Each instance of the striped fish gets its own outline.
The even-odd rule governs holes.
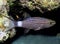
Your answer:
[[[21,27],[26,28],[26,29],[25,33],[29,32],[30,29],[36,30],[45,29],[43,28],[48,28],[56,24],[56,22],[50,19],[39,17],[30,17],[32,18],[28,18],[22,21],[17,21],[16,25],[17,23],[16,27]]]
[[[53,20],[41,17],[31,17],[29,18],[28,18],[22,21],[17,21],[11,20],[9,29],[8,30],[12,29],[10,28],[19,27],[26,28],[25,33],[29,32],[30,29],[32,29],[36,31],[42,29],[48,28],[51,27],[57,23]],[[10,18],[9,17],[9,19],[10,19]]]

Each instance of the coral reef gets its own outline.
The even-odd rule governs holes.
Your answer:
[[[58,0],[30,0],[32,1],[26,0],[20,0],[20,5],[24,6],[22,7],[27,7],[31,10],[37,9],[41,11],[39,12],[43,12],[42,9],[48,9],[46,10],[50,11],[59,7],[60,5],[60,1]]]
[[[13,30],[5,31],[9,29],[11,23],[11,20],[8,19],[8,18],[6,18],[6,17],[9,17],[9,15],[8,15],[9,6],[8,7],[7,0],[0,0],[1,4],[0,4],[0,42],[6,41],[10,37],[10,38],[14,36],[16,33],[15,29],[12,29]],[[5,17],[5,16],[7,16]],[[7,9],[8,8],[8,9]],[[12,33],[12,34],[11,34]]]

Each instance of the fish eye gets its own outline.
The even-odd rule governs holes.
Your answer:
[[[51,25],[53,22],[50,22]]]

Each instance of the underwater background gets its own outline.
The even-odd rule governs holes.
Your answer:
[[[57,36],[58,33],[60,33],[59,29],[60,31],[59,25],[60,27],[60,14],[59,16],[60,12],[60,8],[55,9],[51,11],[47,11],[45,10],[43,14],[38,10],[36,9],[32,11],[27,8],[23,8],[22,6],[18,4],[20,2],[18,1],[19,0],[15,1],[13,6],[10,6],[9,16],[10,15],[11,16],[16,20],[22,20],[31,16],[32,17],[43,17],[57,21],[56,22],[56,24],[52,27],[45,29],[44,29],[37,31],[31,30],[26,34],[24,34],[24,28],[17,28],[16,26],[16,31],[17,31],[15,36],[13,38],[9,39],[3,43],[1,44],[60,44],[60,36]],[[26,15],[26,17],[23,16],[23,13],[28,13],[30,15]],[[18,19],[16,16],[17,14],[19,17]]]

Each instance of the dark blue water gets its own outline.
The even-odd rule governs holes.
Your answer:
[[[13,42],[12,44],[60,44],[60,38],[55,36],[48,36],[36,35],[29,35],[27,36],[22,36]]]

